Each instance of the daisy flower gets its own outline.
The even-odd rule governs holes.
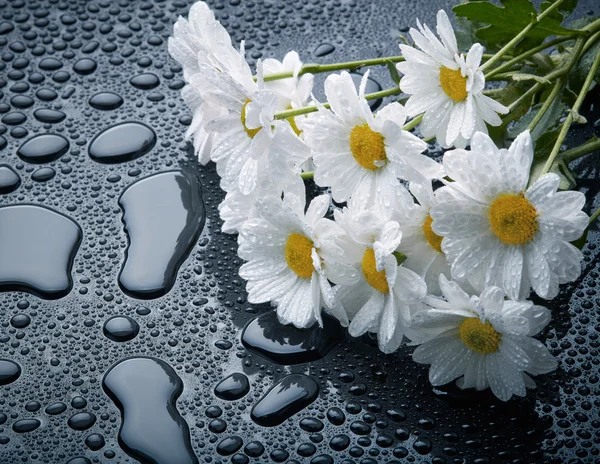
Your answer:
[[[281,183],[280,179],[276,179],[268,175],[268,169],[265,167],[259,170],[259,176],[258,180],[259,186],[255,191],[248,195],[244,195],[236,188],[229,190],[226,195],[224,200],[218,206],[220,217],[223,222],[221,230],[225,233],[230,234],[237,234],[241,230],[241,226],[249,219],[257,216],[255,205],[256,198],[265,195],[272,195],[277,192],[284,196],[289,194],[293,194],[300,198],[305,198],[305,186],[301,176],[294,176],[288,179],[284,179],[287,183]]]
[[[556,369],[557,363],[544,344],[532,337],[542,331],[550,320],[550,311],[529,301],[504,300],[505,293],[498,287],[488,287],[478,296],[469,296],[455,282],[450,282],[442,275],[440,279],[440,288],[446,301],[430,297],[425,300],[430,307],[413,315],[413,328],[421,331],[427,340],[413,352],[413,358],[417,363],[430,364],[429,379],[433,386],[444,385],[460,377],[457,383],[460,388],[491,389],[495,396],[506,402],[513,396],[526,396],[526,387],[535,389],[535,382],[528,376],[547,373]]]
[[[297,52],[293,51],[287,53],[281,62],[272,58],[268,58],[263,61],[263,71],[265,75],[284,73],[289,72],[293,73],[293,78],[279,79],[265,82],[265,88],[275,91],[279,98],[279,106],[282,111],[300,108],[307,106],[313,87],[314,76],[310,74],[299,75],[303,65]],[[293,118],[289,118],[287,121],[298,136],[301,136],[304,121],[309,115],[304,115]]]
[[[404,207],[399,209],[401,213],[398,219],[403,235],[398,250],[407,257],[403,265],[407,268],[413,270],[425,279],[429,294],[440,295],[439,278],[440,274],[450,278],[450,267],[441,248],[442,238],[432,230],[432,219],[430,215],[430,210],[438,201],[432,189],[431,182],[423,183],[410,182],[409,190],[419,203],[414,203],[408,194],[402,201]]]
[[[338,296],[350,319],[349,333],[356,337],[368,332],[378,333],[378,346],[385,353],[391,353],[399,347],[411,324],[411,314],[424,298],[427,290],[424,280],[416,273],[399,264],[395,251],[401,242],[402,235],[399,223],[391,219],[392,213],[390,208],[384,208],[378,205],[370,209],[358,208],[352,200],[347,208],[335,212],[335,221],[344,229],[345,234],[335,238],[336,242],[343,251],[341,258],[344,263],[355,267],[359,280],[351,285],[341,283],[339,287]],[[405,188],[398,184],[394,189],[397,195]]]
[[[392,201],[394,188],[398,183],[398,177],[409,180],[422,180],[440,177],[442,172],[440,164],[421,153],[427,149],[427,144],[409,132],[401,130],[406,118],[404,107],[398,103],[388,105],[374,115],[364,97],[368,73],[363,76],[358,93],[351,77],[347,72],[328,76],[325,82],[325,93],[332,111],[321,107],[318,113],[306,121],[305,140],[312,150],[315,167],[314,181],[321,186],[331,186],[332,196],[336,202],[346,202],[359,187],[370,201],[378,200],[387,205]]]
[[[348,323],[345,312],[338,302],[330,282],[350,284],[356,280],[356,272],[352,267],[333,262],[332,257],[337,256],[338,250],[333,244],[334,237],[342,233],[341,229],[332,221],[324,217],[330,206],[330,196],[324,195],[314,198],[305,213],[305,200],[289,192],[282,200],[280,195],[257,196],[256,203],[258,217],[249,219],[241,228],[238,255],[247,262],[240,267],[239,275],[247,281],[248,301],[252,303],[274,302],[277,314],[282,324],[292,324],[299,328],[306,328],[317,322],[322,326],[321,307],[325,309],[344,324]]]
[[[189,21],[180,16],[174,26],[173,36],[168,38],[168,50],[171,56],[181,65],[186,83],[181,92],[182,98],[193,114],[193,120],[186,133],[186,139],[192,139],[195,152],[201,164],[205,164],[209,162],[213,143],[214,135],[206,130],[205,121],[213,119],[224,114],[225,110],[219,106],[207,104],[202,97],[201,92],[205,85],[198,86],[193,83],[197,81],[202,82],[200,68],[202,64],[218,67],[223,62],[229,62],[228,68],[233,69],[240,64],[239,54],[231,44],[231,39],[227,31],[215,18],[214,14],[205,2],[196,2],[189,10]]]
[[[474,134],[470,151],[458,149],[445,153],[444,160],[445,172],[454,182],[447,183],[445,200],[433,206],[430,213],[433,219],[432,230],[443,238],[441,247],[450,264],[453,278],[461,280],[465,279],[479,291],[489,286],[500,286],[511,299],[525,299],[532,288],[541,298],[552,299],[558,294],[560,284],[573,281],[580,275],[582,254],[571,242],[578,239],[587,227],[589,218],[582,210],[586,199],[583,193],[574,191],[558,192],[559,176],[551,173],[543,175],[527,188],[533,156],[531,135],[527,131],[520,134],[508,149],[499,150],[487,135],[479,132]]]
[[[227,114],[217,117],[206,123],[206,129],[219,134],[212,148],[211,158],[217,163],[217,171],[222,179],[222,187],[226,190],[236,187],[243,195],[248,195],[256,188],[261,164],[268,166],[268,173],[273,177],[283,179],[300,173],[300,165],[310,157],[310,151],[294,132],[290,124],[282,121],[273,120],[275,113],[281,109],[277,93],[264,87],[262,66],[260,61],[257,66],[258,75],[256,83],[248,65],[242,66],[237,74],[222,73],[208,66],[202,66],[203,80],[213,87],[202,95],[205,100],[220,107],[226,108]]]
[[[479,68],[484,48],[479,44],[474,44],[465,56],[458,51],[454,30],[445,12],[441,9],[437,15],[437,30],[440,40],[435,36],[429,28],[417,21],[418,29],[410,28],[410,34],[414,42],[421,50],[405,45],[400,45],[400,49],[405,61],[397,64],[398,71],[403,74],[400,83],[401,90],[410,96],[406,104],[409,117],[424,113],[420,128],[423,137],[435,136],[438,142],[445,147],[453,146],[464,147],[475,131],[487,133],[486,123],[496,127],[502,123],[497,113],[504,114],[508,113],[508,108],[483,94],[485,79]]]

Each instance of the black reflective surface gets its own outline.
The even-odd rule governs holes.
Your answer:
[[[183,84],[181,70],[166,52],[166,41],[178,15],[186,15],[192,1],[0,1],[0,163],[18,175],[20,185],[6,169],[0,171],[0,230],[8,227],[11,239],[6,252],[31,257],[28,263],[0,258],[0,435],[0,462],[66,464],[154,462],[167,463],[305,462],[309,463],[452,462],[595,462],[599,460],[600,436],[599,306],[596,286],[600,275],[597,227],[590,234],[581,278],[550,303],[554,319],[542,338],[559,360],[559,371],[538,379],[538,390],[503,404],[487,393],[462,392],[453,387],[431,388],[425,367],[412,363],[408,346],[391,355],[380,354],[371,338],[352,339],[333,324],[324,335],[314,328],[303,333],[276,325],[271,315],[253,324],[265,337],[256,350],[240,340],[244,326],[271,308],[247,304],[243,281],[238,277],[237,238],[221,234],[217,206],[223,197],[213,165],[199,167],[183,137],[192,119],[179,94]],[[280,57],[296,48],[305,61],[322,63],[397,53],[397,37],[418,19],[433,25],[436,11],[448,2],[329,0],[298,2],[229,0],[209,2],[236,42],[245,39],[250,61],[263,57]],[[598,206],[598,156],[576,165],[580,189],[588,194],[587,212]],[[591,123],[574,128],[571,140],[587,140],[600,118],[598,88],[582,110]],[[141,186],[169,177],[173,190],[157,197]],[[392,85],[383,67],[370,75],[382,89]],[[7,225],[1,218],[12,207],[28,213]],[[576,14],[600,14],[596,1],[584,2]],[[217,388],[221,383],[235,372],[239,381]],[[39,213],[60,219],[37,223]],[[131,261],[137,238],[143,245]],[[135,271],[123,278],[127,262]],[[0,233],[0,247],[9,242]]]

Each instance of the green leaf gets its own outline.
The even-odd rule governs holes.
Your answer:
[[[552,130],[544,133],[539,137],[535,143],[535,156],[534,154],[536,160],[542,160],[545,162],[553,148],[558,137],[560,130],[559,128]]]
[[[576,186],[576,182],[574,177],[562,159],[559,161],[554,163],[549,172],[557,174],[560,177],[559,190],[573,190]],[[546,161],[545,157],[544,159],[534,160],[530,173],[530,185],[534,183],[540,175]]]
[[[487,42],[488,45],[496,45],[508,42],[512,38],[519,33],[534,20],[538,13],[529,0],[500,0],[503,6],[498,6],[486,1],[475,1],[455,6],[453,10],[457,16],[464,17],[471,21],[475,21],[488,25],[477,30],[477,37]],[[525,35],[524,39],[519,45],[520,49],[532,47],[541,43],[548,37],[556,35],[561,36],[572,34],[574,31],[561,26],[564,17],[562,12],[557,9],[543,19]],[[551,2],[543,2],[542,11],[549,6]],[[568,0],[567,5],[567,13],[572,5]]]
[[[577,94],[578,94],[581,89],[589,71],[597,54],[600,53],[600,41],[598,41],[592,46],[591,46],[570,71],[568,77],[568,85],[571,90]],[[600,69],[596,74],[594,78],[596,82],[600,81]]]
[[[400,77],[395,64],[391,61],[387,61],[386,64],[391,77],[393,81],[396,85],[399,85],[400,81]]]
[[[535,142],[539,138],[547,131],[554,128],[558,123],[561,117],[566,110],[566,106],[561,102],[560,98],[556,98],[551,104],[550,106],[532,131],[532,138]]]

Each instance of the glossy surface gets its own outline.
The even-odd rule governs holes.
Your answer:
[[[151,356],[165,364],[146,383],[123,382],[123,398],[145,398],[144,391],[162,389],[142,407],[149,412],[133,432],[144,432],[139,442],[175,447],[185,462],[196,460],[210,464],[297,463],[373,464],[424,463],[592,463],[598,460],[599,327],[598,284],[600,272],[598,227],[590,230],[590,243],[584,247],[583,276],[549,304],[554,319],[540,339],[560,361],[557,372],[536,379],[539,388],[503,404],[485,392],[461,391],[451,386],[433,389],[427,379],[427,368],[411,362],[412,347],[404,346],[394,355],[381,355],[372,336],[355,339],[333,324],[327,336],[337,340],[326,354],[307,362],[282,365],[248,348],[241,341],[243,327],[272,308],[248,303],[244,282],[238,277],[237,237],[221,233],[217,207],[224,197],[214,165],[200,166],[184,137],[193,117],[179,94],[184,84],[182,71],[167,54],[167,39],[178,16],[187,16],[192,0],[0,1],[0,163],[11,167],[22,179],[15,191],[0,195],[0,208],[24,203],[51,208],[78,224],[84,235],[71,267],[72,289],[58,301],[16,290],[0,290],[0,358],[17,363],[23,371],[12,383],[0,386],[0,464],[90,464],[151,462],[131,440],[120,440],[121,409],[102,386],[104,376],[125,359]],[[415,17],[434,28],[436,10],[451,7],[448,2],[325,0],[299,2],[207,0],[236,43],[246,39],[247,59],[282,58],[288,50],[297,50],[304,62],[329,63],[398,53],[398,37],[415,24]],[[143,300],[129,295],[118,284],[129,243],[118,198],[136,181],[174,170],[198,175],[207,221],[179,268],[170,291],[156,298]],[[308,375],[319,387],[318,398],[276,426],[264,427],[251,420],[251,409],[290,373]],[[91,142],[109,127],[129,122],[144,124],[157,134],[151,150],[135,159],[126,157],[101,163],[88,156]],[[600,135],[600,88],[580,109],[590,123],[575,126],[565,146]],[[19,156],[18,149],[34,136],[61,135],[69,144],[63,154],[26,158]],[[570,165],[579,177],[578,188],[588,195],[587,213],[598,207],[598,158]],[[116,316],[133,318],[140,327],[136,337],[119,343],[104,335],[105,323]],[[218,398],[214,389],[233,372],[247,377],[251,391],[234,401]],[[80,412],[93,414],[97,419],[88,430],[74,430],[68,420]],[[53,124],[37,121],[33,112],[39,109],[62,111],[66,119]],[[158,86],[145,90],[133,86],[129,80],[146,72],[158,76]],[[385,66],[372,67],[370,76],[384,89],[393,87]],[[573,17],[600,13],[598,2],[582,0]],[[80,75],[74,65],[87,57],[98,65],[92,73]],[[42,183],[32,179],[35,171],[52,167],[56,176]],[[322,75],[316,78],[316,97],[322,100]],[[26,326],[12,320],[21,314],[31,319]],[[20,124],[6,125],[1,120],[8,114]],[[178,398],[167,400],[179,384],[183,388]],[[432,147],[430,155],[439,160],[442,150]],[[55,238],[45,227],[45,244]],[[147,258],[153,262],[155,248],[149,247]],[[156,425],[154,411],[166,420]],[[176,406],[174,421],[166,408]],[[284,360],[288,363],[305,355],[301,353]],[[16,432],[38,424],[37,428],[25,433]],[[174,464],[170,453],[161,462]],[[319,192],[307,183],[311,196]],[[180,433],[187,426],[189,439]]]
[[[179,171],[156,174],[141,180],[127,188],[118,202],[123,210],[123,220],[129,241],[124,264],[118,281],[124,291],[134,297],[144,299],[155,298],[168,292],[174,283],[179,266],[186,258],[202,229],[205,219],[204,209],[199,181],[194,173]]]
[[[151,128],[144,124],[136,122],[123,123],[107,128],[96,136],[89,145],[89,154],[92,159],[101,163],[119,163],[136,159],[148,153],[154,146],[156,142],[156,134]]]
[[[120,409],[122,423],[119,432],[119,440],[124,450],[131,456],[143,462],[162,463],[194,464],[198,462],[191,448],[188,426],[177,410],[175,402],[182,392],[183,384],[181,380],[169,365],[158,359],[137,357],[121,361],[110,369],[102,381],[103,388]]]
[[[77,224],[65,216],[46,208],[33,205],[17,205],[0,208],[0,257],[0,291],[15,290],[28,291],[48,299],[60,298],[68,294],[72,285],[71,268],[75,254],[82,238],[82,232]]]
[[[272,362],[283,365],[292,365],[315,361],[324,357],[345,335],[343,328],[332,318],[324,315],[324,328],[319,327],[317,323],[307,329],[298,329],[291,325],[285,326],[278,321],[277,316],[273,311],[251,321],[243,330],[241,340],[245,347],[249,350]]]

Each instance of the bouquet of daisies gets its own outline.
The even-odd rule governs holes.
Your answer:
[[[303,328],[322,323],[322,310],[334,316],[356,337],[368,332],[377,334],[379,348],[387,354],[397,350],[405,339],[416,347],[413,360],[430,365],[429,378],[434,386],[457,380],[461,388],[489,389],[502,400],[525,395],[527,387],[536,387],[530,375],[544,374],[558,367],[545,345],[535,338],[550,322],[549,310],[528,300],[532,292],[545,300],[556,297],[560,285],[577,280],[581,271],[581,246],[592,218],[582,211],[586,196],[577,190],[568,163],[600,148],[600,140],[594,137],[580,146],[563,151],[563,142],[572,124],[586,123],[579,111],[585,96],[600,77],[600,20],[591,18],[564,24],[576,2],[565,0],[544,2],[539,12],[526,0],[496,6],[483,0],[462,4],[452,9],[463,27],[457,35],[445,10],[438,11],[435,31],[418,21],[399,47],[400,55],[324,65],[304,64],[293,50],[280,61],[272,58],[260,60],[253,71],[246,60],[243,41],[238,48],[204,1],[192,5],[188,19],[178,18],[168,52],[181,64],[187,84],[181,94],[195,116],[187,133],[202,164],[214,161],[227,197],[219,207],[224,232],[238,234],[241,278],[245,279],[250,303],[271,302],[281,322]],[[395,86],[375,93],[365,93],[368,70],[357,87],[348,71],[378,65],[387,66]],[[312,96],[314,73],[329,73],[324,84],[325,102]],[[305,179],[311,179],[326,192],[306,203]],[[446,150],[440,163],[428,156],[428,142],[434,140]],[[393,100],[374,114],[368,101],[396,96]]]

